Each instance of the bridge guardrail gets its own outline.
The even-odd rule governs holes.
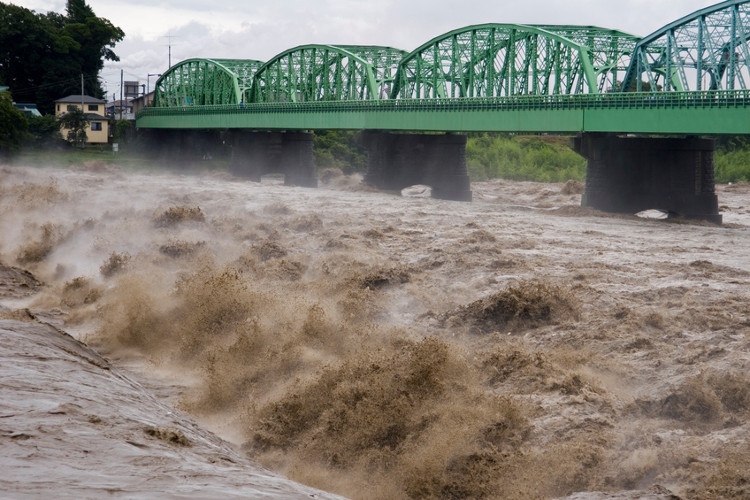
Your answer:
[[[451,98],[345,101],[321,101],[294,103],[289,102],[169,107],[152,107],[141,110],[136,118],[151,116],[172,116],[209,114],[302,113],[432,111],[511,111],[619,108],[624,109],[706,107],[750,107],[750,90],[718,90],[711,91],[620,93],[577,95],[533,95],[485,98]]]

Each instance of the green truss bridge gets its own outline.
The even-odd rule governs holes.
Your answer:
[[[273,168],[285,170],[289,183],[312,185],[310,138],[303,131],[326,129],[363,130],[362,141],[370,153],[367,181],[387,189],[419,182],[433,185],[433,196],[462,200],[471,198],[465,166],[463,132],[480,131],[578,134],[576,149],[589,160],[586,204],[613,211],[656,208],[719,221],[714,192],[712,142],[693,136],[723,134],[750,134],[750,1],[729,0],[694,12],[643,38],[616,30],[590,26],[486,24],[465,27],[440,35],[409,52],[389,47],[342,45],[303,45],[285,51],[270,60],[187,59],[168,69],[156,83],[153,106],[140,111],[136,121],[138,129],[154,129],[162,142],[183,149],[200,140],[197,131],[223,131],[232,133],[233,169],[254,179]]]

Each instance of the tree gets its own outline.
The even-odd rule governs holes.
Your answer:
[[[18,109],[14,107],[8,92],[0,92],[0,156],[5,155],[19,147],[26,136],[27,132],[27,120],[24,114]]]
[[[16,102],[33,102],[45,115],[53,112],[55,99],[80,92],[80,74],[84,75],[84,93],[100,98],[105,96],[97,76],[106,60],[120,60],[112,49],[114,45],[124,38],[124,32],[105,19],[98,18],[84,0],[67,0],[67,16],[58,13],[38,14],[25,8],[0,2],[0,80],[10,87]]]
[[[60,138],[59,129],[60,131],[60,124],[54,115],[49,114],[38,117],[28,117],[28,125],[29,139],[34,142],[35,146],[42,147],[53,143]]]
[[[73,143],[83,148],[87,139],[87,135],[86,131],[89,122],[84,111],[77,107],[73,107],[58,119],[61,130],[67,131],[66,138],[69,142]]]
[[[117,120],[114,125],[114,130],[113,139],[117,142],[127,142],[128,136],[133,127],[130,121],[122,119],[123,120]]]

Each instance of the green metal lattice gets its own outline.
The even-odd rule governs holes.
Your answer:
[[[599,28],[566,26],[545,27],[510,24],[486,24],[462,28],[442,35],[426,43],[404,58],[401,64],[391,98],[493,97],[506,96],[598,93],[604,87],[598,83],[598,75],[609,75],[612,67],[619,66],[623,56],[619,51],[635,45],[633,36]]]
[[[256,71],[262,66],[263,62],[252,60],[218,59],[188,59],[173,66],[158,79],[155,85],[155,92],[153,106],[158,107],[175,107],[213,105],[230,105],[239,104],[245,91],[251,86]]]
[[[247,97],[247,102],[294,102],[355,100],[377,99],[379,94],[376,72],[370,62],[356,53],[341,47],[329,45],[305,45],[288,50],[276,56],[261,67],[256,73],[253,86]]]
[[[641,40],[636,47],[633,61],[625,79],[624,90],[656,90],[673,91],[735,89],[746,89],[750,79],[750,48],[747,43],[750,36],[750,1],[729,0],[695,12],[668,25]]]

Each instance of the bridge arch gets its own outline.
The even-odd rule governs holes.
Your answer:
[[[617,30],[594,26],[542,25],[538,25],[537,27],[565,37],[577,43],[588,50],[589,55],[597,82],[597,88],[600,93],[607,92],[617,89],[620,83],[624,78],[629,68],[636,45],[640,41],[640,37]]]
[[[659,90],[670,91],[730,90],[747,88],[750,83],[750,48],[747,43],[750,36],[750,0],[729,0],[697,11],[667,25],[641,40],[636,47],[634,56],[623,84],[623,91]]]
[[[179,107],[203,105],[214,105],[239,104],[242,100],[243,91],[251,86],[254,75],[257,70],[263,63],[254,60],[216,59],[200,59],[196,58],[182,61],[174,65],[156,81],[153,107]]]
[[[360,46],[338,45],[338,46],[355,54],[365,60],[372,66],[378,90],[378,99],[388,98],[395,79],[398,68],[401,61],[409,52],[391,47],[377,46]]]
[[[383,47],[317,45],[303,45],[288,50],[277,55],[262,66],[255,75],[252,89],[246,96],[248,102],[293,102],[359,100],[375,100],[381,97],[383,83],[391,78],[393,59],[402,57],[401,50]]]
[[[391,98],[493,97],[501,96],[599,93],[596,76],[588,48],[565,36],[540,27],[511,24],[482,24],[458,29],[436,37],[407,55],[401,62]]]

